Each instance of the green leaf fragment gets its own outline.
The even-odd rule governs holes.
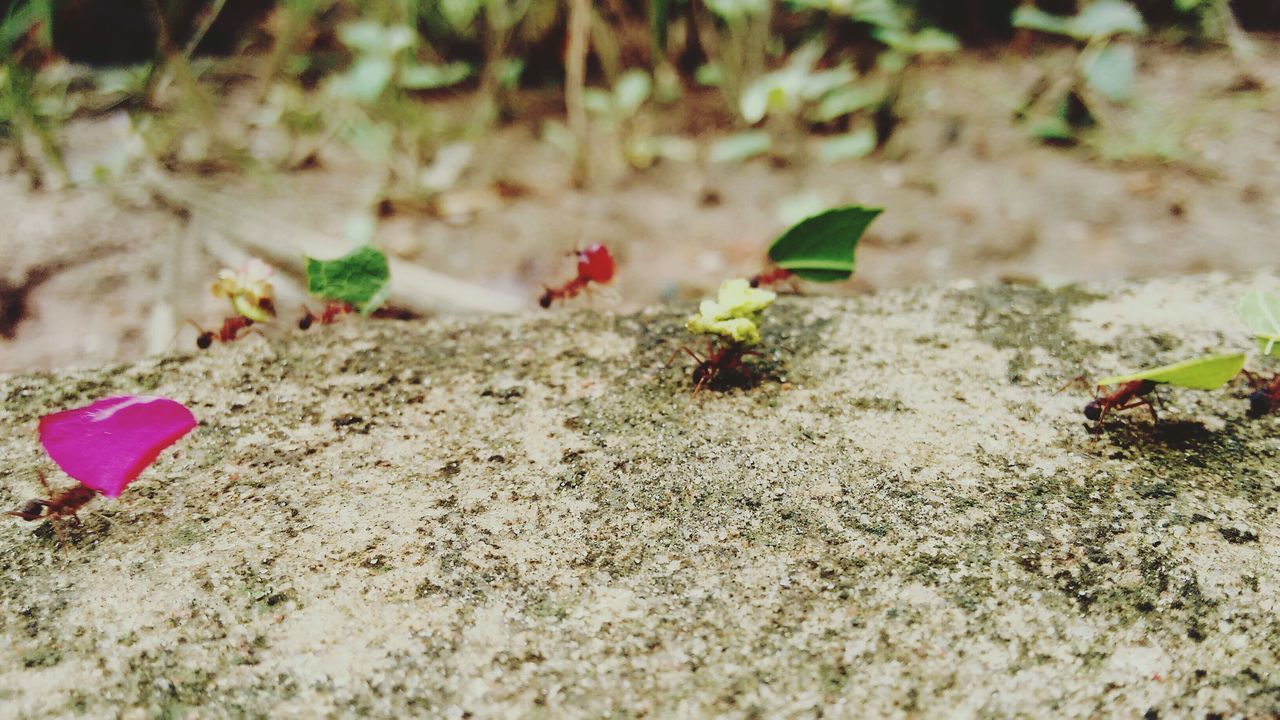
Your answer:
[[[1114,102],[1125,102],[1130,99],[1136,70],[1136,51],[1133,45],[1127,44],[1111,44],[1094,54],[1082,58],[1084,77],[1089,86]]]
[[[1224,384],[1236,376],[1244,366],[1246,355],[1242,353],[1232,353],[1206,356],[1146,370],[1127,375],[1107,377],[1098,381],[1098,385],[1113,385],[1138,380],[1143,380],[1200,390],[1213,390]]]
[[[408,64],[400,69],[398,84],[405,89],[414,90],[426,90],[447,87],[463,81],[471,75],[471,68],[466,62],[453,62],[444,65],[426,64]]]
[[[713,162],[729,162],[742,161],[768,152],[773,140],[767,131],[750,131],[735,134],[715,141],[711,146],[709,152],[709,159]]]
[[[876,149],[878,142],[876,131],[871,127],[864,127],[846,134],[834,136],[821,142],[818,149],[818,157],[825,162],[832,163],[865,157]]]
[[[1237,313],[1242,320],[1253,332],[1257,340],[1260,351],[1265,354],[1280,357],[1280,299],[1259,289],[1244,296],[1237,306]]]
[[[1077,15],[1069,17],[1050,14],[1031,6],[1023,5],[1016,9],[1012,16],[1012,24],[1016,27],[1072,37],[1077,40],[1087,41],[1125,33],[1140,35],[1147,30],[1140,14],[1129,2],[1123,0],[1094,0]]]
[[[388,260],[383,252],[370,246],[363,246],[343,257],[326,261],[307,257],[308,292],[312,295],[323,300],[344,302],[354,306],[363,315],[369,315],[382,305],[390,291],[390,272]]]
[[[747,280],[739,278],[725,281],[721,286],[716,300],[704,300],[700,305],[699,312],[688,319],[686,326],[690,331],[699,334],[714,334],[729,338],[735,342],[747,345],[758,344],[761,339],[758,327],[761,314],[776,300],[776,293],[751,287]]]
[[[883,210],[859,206],[848,206],[830,210],[804,220],[789,229],[772,244],[767,255],[778,267],[788,270],[802,279],[815,282],[834,282],[849,279],[855,268],[855,252],[858,242],[868,226]]]

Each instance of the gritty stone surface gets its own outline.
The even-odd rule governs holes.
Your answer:
[[[12,522],[0,527],[0,717],[193,717],[839,717],[844,716],[1267,717],[1280,711],[1279,417],[1248,418],[1242,385],[1211,393],[1166,389],[1162,423],[1126,412],[1092,435],[1080,413],[1087,391],[1057,389],[1080,372],[1099,376],[1249,344],[1231,308],[1250,283],[1210,277],[1109,288],[980,287],[909,291],[860,300],[784,297],[765,318],[765,382],[751,391],[689,393],[689,363],[661,369],[685,335],[680,307],[621,317],[578,312],[506,320],[348,323],[124,366],[0,379],[0,507],[16,507],[39,493],[36,470],[54,470],[35,439],[38,416],[115,393],[160,393],[190,404],[202,423],[117,500],[90,503],[61,551],[49,526]]]

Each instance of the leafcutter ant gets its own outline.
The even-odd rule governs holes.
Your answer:
[[[252,319],[242,316],[227,317],[218,332],[205,330],[192,321],[188,321],[199,333],[196,340],[197,347],[202,350],[210,348],[215,340],[224,343],[232,342],[238,339],[241,331],[251,327],[255,323]]]
[[[355,312],[356,308],[351,304],[339,301],[329,300],[319,316],[313,314],[307,306],[303,305],[304,316],[298,321],[299,330],[308,330],[313,324],[328,325],[335,323],[341,315]]]
[[[1267,414],[1280,408],[1280,372],[1268,379],[1248,371],[1242,371],[1253,391],[1249,397],[1249,414],[1255,418]]]
[[[791,281],[794,287],[795,281],[795,276],[791,271],[781,268],[773,268],[750,278],[750,286],[754,288],[762,287],[766,287],[786,281]]]
[[[682,351],[697,363],[692,373],[695,395],[704,388],[725,389],[736,387],[748,388],[759,382],[755,372],[743,362],[746,356],[761,356],[761,353],[747,350],[747,346],[736,342],[727,343],[717,348],[715,341],[709,342],[706,358],[702,357],[686,346],[677,348],[664,366],[668,367]]]
[[[1133,380],[1121,384],[1110,393],[1104,392],[1104,386],[1096,386],[1094,399],[1083,407],[1083,413],[1087,419],[1096,422],[1096,427],[1101,427],[1108,412],[1121,411],[1143,406],[1147,408],[1154,422],[1158,422],[1158,417],[1154,406],[1149,397],[1160,383],[1149,380]],[[1067,383],[1063,388],[1086,382],[1084,376],[1080,376]]]
[[[49,484],[43,472],[39,472],[39,481],[49,495],[48,499],[32,499],[25,503],[20,510],[9,511],[4,514],[20,518],[25,521],[48,520],[59,538],[61,545],[66,546],[67,542],[65,534],[58,521],[64,518],[75,519],[75,515],[78,510],[97,496],[99,492],[79,483],[61,492],[55,492]]]
[[[546,288],[539,300],[540,307],[549,308],[554,300],[574,297],[584,290],[590,283],[606,284],[612,280],[615,274],[616,266],[615,261],[608,249],[602,244],[593,244],[576,253],[577,261],[577,276],[558,288]]]

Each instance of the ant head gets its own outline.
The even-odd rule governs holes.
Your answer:
[[[259,308],[273,317],[276,315],[276,311],[273,299],[265,296],[259,299],[258,304]]]
[[[1265,389],[1258,389],[1249,396],[1250,407],[1249,411],[1250,415],[1259,416],[1272,412],[1273,406],[1272,400],[1268,395]]]
[[[37,499],[33,499],[25,503],[20,510],[7,512],[6,514],[20,518],[26,521],[33,521],[41,518],[47,505],[45,501]]]
[[[204,350],[209,348],[213,342],[213,333],[208,331],[204,331],[197,337],[196,344],[199,349]]]
[[[1101,416],[1102,407],[1100,402],[1097,400],[1093,400],[1084,407],[1083,412],[1087,419],[1093,421],[1097,421]]]
[[[552,299],[551,292],[548,290],[540,297],[538,302],[541,307],[545,309],[550,307],[552,303]]]
[[[310,314],[308,314],[299,319],[298,324],[298,328],[303,331],[308,330],[312,326],[313,322],[313,316]]]
[[[750,287],[755,288],[759,288],[761,281],[761,275],[756,275],[750,278],[749,283]]]

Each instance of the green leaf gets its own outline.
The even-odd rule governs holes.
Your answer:
[[[768,152],[772,143],[771,136],[765,131],[753,131],[735,134],[715,141],[710,148],[709,159],[713,162],[729,162],[745,160]]]
[[[360,103],[372,103],[379,98],[394,74],[394,64],[388,57],[368,56],[357,61],[345,75],[336,78],[340,93]]]
[[[1094,0],[1072,19],[1072,35],[1078,39],[1087,40],[1128,33],[1139,35],[1144,34],[1146,27],[1139,12],[1126,0]]]
[[[957,52],[960,48],[960,44],[953,35],[935,28],[927,28],[915,33],[900,29],[882,28],[871,33],[875,39],[891,48],[912,54],[937,54]]]
[[[871,127],[863,127],[849,133],[829,138],[822,141],[818,150],[818,157],[825,162],[832,163],[850,159],[855,159],[864,157],[876,149],[878,142],[875,129]]]
[[[1019,6],[1012,15],[1012,24],[1016,27],[1072,37],[1077,40],[1086,41],[1124,33],[1142,34],[1146,29],[1140,14],[1132,5],[1124,0],[1095,0],[1074,17],[1067,17],[1049,14],[1032,6]]]
[[[1244,366],[1246,355],[1241,353],[1206,356],[1142,371],[1127,375],[1107,377],[1098,381],[1098,385],[1113,385],[1138,380],[1148,380],[1154,382],[1195,389],[1208,390],[1216,389],[1236,376]]]
[[[1071,36],[1071,18],[1050,14],[1033,6],[1023,5],[1014,10],[1011,20],[1014,27],[1061,35]]]
[[[802,221],[788,230],[771,245],[767,256],[778,266],[790,271],[802,279],[817,282],[834,282],[849,279],[855,268],[855,251],[859,240],[871,222],[881,213],[883,209],[858,206],[849,206],[830,210]]]
[[[460,32],[467,30],[472,24],[483,7],[485,0],[439,0],[439,12],[454,30]]]
[[[639,70],[633,70],[624,74],[616,83],[613,90],[613,103],[616,111],[622,118],[631,118],[651,95],[652,82],[647,72]]]
[[[1260,350],[1265,354],[1280,357],[1280,299],[1259,289],[1243,297],[1237,306],[1237,313],[1242,320],[1253,332],[1258,342]]]
[[[724,76],[722,68],[719,64],[713,63],[709,63],[700,66],[696,69],[694,77],[696,82],[701,86],[708,87],[718,87],[723,84]]]
[[[459,61],[444,65],[424,64],[412,64],[406,65],[400,69],[398,83],[401,87],[411,90],[425,90],[446,87],[456,84],[468,78],[471,74],[471,68],[467,63]]]
[[[385,300],[390,290],[390,271],[387,258],[381,250],[365,245],[338,259],[326,261],[307,257],[308,292],[319,299],[345,302],[355,306],[365,316],[378,309]]]
[[[760,15],[768,10],[770,0],[703,0],[706,7],[726,21],[732,23],[742,22],[749,17]]]
[[[875,106],[884,98],[886,88],[876,85],[864,85],[860,84],[843,87],[826,94],[819,102],[815,110],[809,113],[809,119],[815,122],[824,123]]]
[[[1082,57],[1084,77],[1088,85],[1114,102],[1125,102],[1130,99],[1136,68],[1136,51],[1133,45],[1127,43],[1119,44],[1113,43],[1103,48],[1091,57]]]

